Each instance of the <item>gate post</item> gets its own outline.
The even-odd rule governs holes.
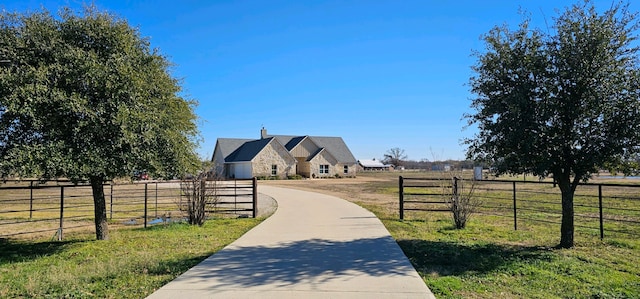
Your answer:
[[[399,176],[399,216],[400,220],[403,220],[404,218],[404,198],[403,181],[403,177],[401,176]]]
[[[110,214],[109,218],[112,219],[113,219],[113,196],[114,188],[113,184],[114,184],[113,180],[111,180],[110,185],[110,208],[109,212]]]
[[[156,180],[155,185],[155,217],[157,220],[158,216],[158,183]]]
[[[32,220],[33,208],[33,181],[34,180],[30,181],[30,207],[29,220]]]
[[[253,218],[256,218],[257,216],[258,206],[257,197],[258,199],[257,192],[257,178],[255,177],[253,177],[252,182],[252,187],[253,193],[252,191],[253,210]]]

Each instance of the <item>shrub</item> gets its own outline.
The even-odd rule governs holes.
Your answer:
[[[474,181],[466,181],[454,176],[453,179],[453,183],[447,203],[452,215],[456,229],[462,229],[466,227],[467,221],[473,213],[475,213],[480,204],[478,200],[474,199],[475,183]]]
[[[200,174],[202,175],[192,177],[188,179],[184,179],[180,184],[181,190],[181,195],[179,205],[180,210],[185,214],[189,224],[202,226],[206,220],[210,211],[214,209],[218,201],[217,190],[217,182],[220,180],[216,177],[210,177],[205,173]]]

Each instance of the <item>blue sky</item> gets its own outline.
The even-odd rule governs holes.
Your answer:
[[[294,135],[341,136],[358,159],[381,158],[389,148],[403,148],[410,159],[463,159],[466,149],[461,143],[462,138],[474,136],[476,128],[467,128],[462,114],[468,113],[471,95],[467,85],[475,59],[471,51],[484,49],[480,37],[494,26],[505,24],[515,27],[523,20],[518,10],[523,9],[530,13],[534,26],[546,28],[545,21],[550,24],[557,10],[571,5],[574,1],[278,1],[137,1],[95,0],[96,6],[124,18],[175,64],[172,73],[183,81],[184,95],[199,102],[196,111],[203,140],[198,151],[202,157],[211,157],[217,137],[258,138],[262,126],[271,134]],[[2,1],[0,8],[12,11],[35,10],[44,7],[55,13],[61,6],[82,7],[82,1],[67,0],[63,1]],[[594,1],[599,11],[608,8],[613,1]],[[633,11],[640,10],[638,3],[630,5]]]

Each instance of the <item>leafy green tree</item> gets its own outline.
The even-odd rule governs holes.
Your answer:
[[[635,154],[626,155],[621,161],[607,164],[604,169],[608,170],[612,175],[616,175],[620,173],[627,175],[640,175],[640,152],[636,152]]]
[[[42,179],[66,177],[75,182],[88,181],[92,186],[95,210],[96,235],[98,239],[108,239],[108,231],[103,183],[116,177],[129,176],[135,170],[146,170],[154,177],[173,177],[198,168],[199,160],[195,151],[198,134],[193,108],[196,102],[182,98],[180,82],[170,75],[170,62],[155,49],[151,49],[148,40],[141,37],[139,31],[124,20],[105,12],[100,12],[94,7],[87,7],[80,13],[64,7],[56,17],[46,10],[32,13],[0,13],[0,143],[0,176],[38,177]]]
[[[505,26],[492,28],[483,38],[487,50],[477,54],[478,60],[473,69],[476,73],[470,80],[471,91],[476,95],[470,107],[476,112],[466,115],[469,125],[477,125],[480,131],[472,138],[465,140],[470,158],[491,162],[499,174],[510,173],[514,174],[529,173],[542,177],[553,176],[562,193],[562,214],[560,247],[567,248],[574,246],[574,215],[573,198],[577,185],[606,165],[618,163],[637,150],[640,143],[640,74],[636,31],[638,27],[637,14],[629,11],[627,5],[619,3],[600,14],[589,0],[568,8],[555,19],[550,32],[530,28],[528,19],[524,20],[517,29],[511,30]]]

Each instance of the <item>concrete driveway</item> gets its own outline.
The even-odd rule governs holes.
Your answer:
[[[278,208],[273,215],[234,242],[152,294],[147,298],[435,298],[381,222],[370,212],[352,203],[336,197],[311,192],[260,185],[258,191],[277,200]]]

